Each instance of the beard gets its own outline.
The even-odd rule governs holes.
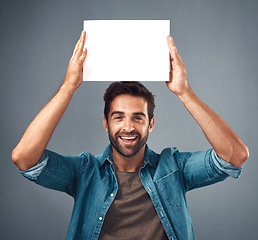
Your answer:
[[[116,150],[118,152],[123,156],[126,157],[132,157],[136,155],[142,148],[146,143],[148,138],[148,131],[146,135],[142,137],[137,131],[127,132],[118,132],[113,136],[110,131],[109,126],[108,128],[108,134],[111,144]],[[121,135],[124,136],[128,137],[133,136],[137,136],[137,137],[135,141],[137,142],[133,144],[121,144],[119,140],[119,139]]]

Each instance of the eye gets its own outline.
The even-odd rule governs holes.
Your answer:
[[[122,120],[122,116],[115,116],[114,119],[118,121]]]
[[[143,121],[142,117],[138,116],[136,116],[134,117],[135,121]]]

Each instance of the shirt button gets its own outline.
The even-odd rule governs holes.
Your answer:
[[[112,197],[115,195],[112,193],[109,195]]]
[[[103,218],[101,217],[99,217],[99,219],[101,222]]]

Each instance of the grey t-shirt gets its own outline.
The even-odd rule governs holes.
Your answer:
[[[163,240],[168,239],[164,229],[148,194],[143,186],[139,176],[139,171],[135,172],[124,172],[116,171],[116,174],[118,182],[118,192],[105,217],[101,232],[99,238],[101,240],[136,240],[145,240],[154,239]]]

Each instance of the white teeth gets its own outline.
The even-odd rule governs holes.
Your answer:
[[[135,137],[120,137],[123,139],[128,140],[132,140],[137,138]]]

